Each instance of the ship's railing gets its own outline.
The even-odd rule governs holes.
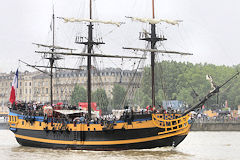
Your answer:
[[[15,131],[16,129],[15,130],[17,123],[18,125],[19,120],[17,116],[13,116],[9,115],[8,120],[9,126],[11,130]]]
[[[188,125],[189,116],[190,118],[189,114],[186,115],[182,117],[177,118],[176,115],[172,114],[152,114],[152,120],[155,126],[165,129],[165,132],[161,132],[158,134],[164,134],[170,132],[181,130],[187,128],[189,124]]]

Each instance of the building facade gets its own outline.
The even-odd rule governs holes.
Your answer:
[[[20,100],[28,102],[31,101],[35,101],[39,102],[46,103],[50,101],[50,76],[46,74],[39,72],[30,72],[26,71],[24,72],[19,72],[19,76],[18,85],[16,96],[17,100]],[[133,76],[138,77],[134,79],[140,79],[142,74],[138,72],[127,70],[122,70],[118,68],[107,68],[100,71],[94,70],[92,72],[92,92],[96,91],[99,87],[105,90],[109,98],[112,98],[112,90],[115,84],[119,84],[127,88],[130,82],[136,86],[137,85],[139,86],[140,81],[134,81]],[[75,86],[78,85],[84,87],[86,90],[87,84],[87,70],[81,70],[79,71],[64,71],[56,72],[53,77],[53,99],[54,103],[59,102],[70,103],[70,98]],[[0,73],[0,101],[2,107],[8,105],[11,88],[12,80],[15,73],[12,72],[8,74],[4,73]]]

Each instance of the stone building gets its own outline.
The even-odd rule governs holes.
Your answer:
[[[38,72],[30,72],[26,71],[24,72],[19,72],[19,77],[17,93],[17,100],[22,100],[27,102],[32,101],[36,101],[46,103],[50,101],[50,79],[49,75]],[[115,84],[119,84],[125,87],[127,87],[130,81],[135,85],[139,86],[140,80],[142,74],[139,72],[135,73],[135,71],[126,70],[122,70],[118,68],[107,68],[99,71],[95,70],[92,71],[92,93],[99,88],[103,88],[106,92],[108,97],[112,99],[112,90]],[[83,86],[86,90],[87,84],[87,70],[81,70],[79,71],[64,71],[56,72],[53,77],[53,99],[54,103],[58,102],[62,102],[67,103],[70,101],[70,97],[74,89],[75,85]],[[4,73],[0,73],[0,100],[1,106],[6,105],[9,101],[12,80],[15,73],[12,72],[8,74]],[[138,77],[133,83],[132,80],[132,76]]]

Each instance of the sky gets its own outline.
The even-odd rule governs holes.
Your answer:
[[[195,55],[185,57],[164,55],[158,57],[158,60],[167,60],[188,61],[194,63],[207,63],[232,66],[240,63],[240,47],[239,43],[240,31],[240,1],[236,0],[159,0],[155,0],[155,16],[157,19],[182,20],[183,22],[175,26],[163,24],[157,25],[157,32],[165,35],[168,40],[163,43],[164,49],[193,53]],[[89,0],[9,0],[7,1],[1,0],[0,11],[0,72],[6,72],[15,71],[19,65],[21,70],[31,70],[18,62],[19,58],[31,64],[45,63],[38,54],[34,53],[35,50],[41,50],[31,43],[51,44],[52,35],[50,29],[51,17],[53,5],[56,16],[63,17],[88,18],[89,14],[88,8]],[[145,44],[137,39],[139,34],[144,29],[149,29],[149,25],[131,21],[124,16],[129,16],[145,18],[151,18],[152,14],[151,5],[151,0],[93,0],[93,15],[94,19],[126,22],[120,27],[109,25],[100,25],[96,24],[93,28],[97,30],[96,36],[102,36],[106,44],[96,51],[108,54],[131,55],[130,51],[122,50],[122,47],[135,47],[144,48]],[[56,21],[56,44],[66,47],[71,47],[78,48],[80,53],[83,47],[74,44],[74,39],[77,34],[82,35],[86,34],[86,23],[78,24],[64,23],[58,19]],[[130,68],[128,61],[114,60],[107,59],[106,62],[101,62],[104,67],[110,66]],[[76,58],[70,58],[70,60],[64,60],[63,65],[71,64],[74,68]],[[148,64],[149,60],[145,63]]]

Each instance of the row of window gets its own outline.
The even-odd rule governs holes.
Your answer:
[[[25,86],[28,86],[28,83],[26,82],[25,81]],[[22,86],[22,82],[20,82],[19,85]],[[29,84],[30,87],[32,84],[30,81]]]
[[[40,93],[44,94],[48,94],[49,90],[48,92],[48,88],[41,88],[43,89],[39,88],[35,88],[34,90],[34,94],[42,94]]]
[[[94,76],[117,76],[122,75],[127,76],[131,76],[136,73],[132,72],[123,72],[125,71],[121,72],[122,71],[118,72],[113,72],[109,71],[111,72],[99,72],[101,73],[97,72],[91,74]],[[85,73],[78,73],[80,74],[72,73],[65,73],[61,74],[57,74],[56,77],[80,77],[88,75]],[[13,76],[1,76],[0,79],[5,79],[12,80]],[[140,75],[142,74],[139,72],[135,74]],[[30,77],[25,77],[23,74],[24,78],[28,78]]]
[[[122,75],[127,76],[133,76],[134,73],[128,73],[122,72],[124,73],[118,72],[103,72],[99,73],[92,73],[93,76],[118,76]],[[87,75],[86,73],[74,74],[67,73],[65,74],[57,74],[56,77],[86,77]],[[142,73],[137,73],[137,75],[139,75]]]
[[[103,77],[105,78],[94,78],[93,77],[92,82],[101,82],[101,81],[105,82],[118,81],[118,79],[114,79]],[[87,81],[84,79],[80,80],[77,80],[73,81],[67,80],[69,81],[58,81],[58,84],[76,84],[80,82],[83,83],[84,83]],[[48,82],[44,82],[40,81],[42,82],[36,82],[35,81],[34,86],[48,86],[49,84]],[[1,84],[0,82],[1,86],[8,86],[9,83],[9,86],[12,86],[12,82],[2,82]],[[32,82],[25,82],[25,85],[24,86],[32,86]],[[119,79],[126,80],[127,82],[128,78],[127,77],[123,77]],[[22,83],[20,80],[19,85],[20,87],[23,86],[23,81]]]
[[[5,87],[3,86],[12,86],[12,82],[2,82],[1,84],[0,82],[1,86]]]
[[[9,116],[9,122],[16,122],[17,121],[17,117],[15,116]]]
[[[9,83],[9,86],[12,86],[12,82],[2,82],[1,84],[0,82],[1,86],[8,86]],[[25,86],[30,86],[33,84],[30,82],[29,83],[25,82]],[[22,86],[22,82],[19,82],[19,86]],[[28,85],[28,84],[29,84],[30,85]]]

